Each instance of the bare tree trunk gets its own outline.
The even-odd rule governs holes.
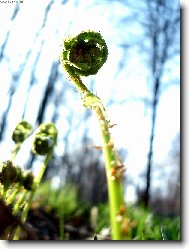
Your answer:
[[[155,130],[156,121],[157,111],[158,96],[159,90],[159,79],[157,79],[155,84],[155,88],[153,101],[152,112],[152,123],[150,137],[150,143],[148,156],[147,163],[147,168],[146,183],[146,187],[144,195],[144,205],[147,206],[148,206],[150,197],[151,177],[151,170],[152,166],[154,142]]]
[[[155,0],[149,1],[147,0],[148,14],[148,20],[147,31],[148,37],[151,43],[151,48],[150,59],[152,82],[153,86],[152,111],[151,121],[152,123],[150,135],[150,142],[147,163],[146,188],[145,188],[143,201],[145,206],[149,205],[150,196],[151,180],[151,175],[153,160],[154,141],[157,111],[157,107],[160,95],[160,90],[162,83],[162,78],[165,68],[165,64],[170,58],[169,52],[170,48],[174,42],[175,34],[171,32],[175,29],[175,27],[179,22],[179,16],[177,10],[173,9],[171,4],[170,6],[168,1]],[[164,14],[163,18],[160,18],[160,14]],[[171,16],[169,15],[171,8],[172,10]]]
[[[38,114],[37,119],[37,124],[41,124],[43,121],[45,112],[48,102],[48,101],[50,97],[53,93],[54,91],[54,87],[58,74],[58,63],[56,62],[57,63],[53,63],[47,86],[45,90],[45,91],[41,104]]]
[[[2,116],[0,126],[0,141],[2,141],[4,132],[6,127],[6,123],[8,114],[11,107],[12,101],[12,97],[14,94],[16,89],[14,83],[10,88],[9,92],[10,92],[8,104],[6,109]],[[0,49],[0,61],[1,61],[4,55],[4,51],[6,47],[7,43],[9,39],[10,34],[10,30],[7,31],[6,37]],[[10,20],[13,21],[16,17],[19,11],[19,5],[16,5],[15,9],[14,10]]]
[[[6,37],[1,47],[0,52],[0,62],[1,60],[2,59],[4,55],[4,51],[6,47],[10,34],[10,30],[9,29],[6,35]],[[13,21],[14,21],[14,20],[16,17],[19,11],[19,4],[16,4],[16,6],[14,10],[10,20]]]

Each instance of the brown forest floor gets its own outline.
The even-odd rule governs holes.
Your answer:
[[[60,240],[59,237],[59,218],[51,212],[47,212],[44,208],[38,207],[40,208],[33,208],[29,211],[26,224],[29,226],[35,235],[34,239],[41,240]],[[65,239],[70,240],[85,240],[92,236],[92,232],[88,223],[86,217],[70,217],[68,223],[67,221],[64,225],[64,231]],[[22,233],[22,237],[20,239],[24,240],[28,239],[32,239],[25,233]]]

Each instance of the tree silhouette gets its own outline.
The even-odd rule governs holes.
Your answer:
[[[179,4],[174,5],[173,2],[166,0],[165,1],[159,0],[153,0],[151,1],[146,1],[147,9],[148,10],[147,14],[146,23],[143,23],[146,31],[146,38],[149,40],[150,44],[149,63],[151,75],[152,89],[152,106],[151,123],[150,142],[148,155],[147,166],[147,170],[146,187],[144,197],[144,203],[146,207],[149,203],[150,196],[151,176],[151,170],[153,162],[153,152],[155,132],[156,121],[157,113],[157,108],[160,96],[160,92],[162,85],[163,75],[165,71],[166,62],[172,58],[175,54],[175,45],[177,32],[179,25],[180,19]]]

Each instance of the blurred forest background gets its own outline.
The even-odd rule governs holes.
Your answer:
[[[97,123],[90,110],[85,109],[76,90],[61,67],[59,60],[59,56],[63,39],[66,35],[75,34],[87,29],[100,31],[107,43],[109,50],[109,59],[97,75],[84,78],[85,83],[103,100],[108,112],[111,124],[116,124],[111,131],[118,151],[127,169],[124,177],[126,201],[139,203],[143,202],[147,206],[151,206],[156,213],[172,215],[179,213],[180,209],[180,6],[178,0],[87,0],[48,0],[40,1],[24,0],[17,3],[0,3],[0,161],[7,160],[13,148],[11,140],[11,134],[17,123],[24,119],[36,127],[43,122],[54,122],[58,129],[58,142],[52,159],[48,166],[44,179],[50,179],[53,187],[61,187],[68,183],[78,186],[80,198],[94,205],[107,201],[106,179],[101,151],[93,147],[101,145],[100,134]],[[19,152],[16,162],[20,166],[37,171],[40,160],[33,157],[30,151],[30,138],[24,148]]]

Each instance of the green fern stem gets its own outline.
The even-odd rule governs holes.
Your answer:
[[[16,156],[18,153],[21,147],[22,143],[16,143],[14,148],[11,154],[11,161],[14,161]]]
[[[92,106],[91,105],[91,100],[88,104],[88,107],[91,109],[95,111],[97,118],[98,119],[100,128],[102,140],[102,148],[105,164],[107,183],[108,188],[109,204],[110,209],[111,227],[111,236],[113,240],[124,240],[124,236],[121,231],[121,221],[123,220],[119,220],[119,214],[120,206],[121,208],[124,204],[123,185],[122,177],[114,176],[112,173],[114,169],[119,163],[118,157],[114,147],[113,141],[111,137],[111,135],[109,131],[109,121],[107,121],[107,117],[106,112],[104,106],[102,109],[102,103],[100,103],[100,99],[98,97],[98,102],[94,102]],[[85,106],[87,106],[87,102],[85,98]],[[97,98],[94,94],[94,101]],[[92,96],[91,94],[90,97]]]
[[[21,197],[20,195],[19,198],[14,206],[13,210],[13,214],[15,217],[18,213],[20,209],[20,208],[26,199],[28,192],[26,192],[25,190],[21,193]]]
[[[26,220],[28,213],[29,210],[31,206],[34,195],[41,181],[46,168],[48,163],[52,156],[53,149],[51,149],[48,153],[43,163],[40,171],[38,175],[35,179],[34,186],[32,190],[29,194],[28,200],[24,206],[21,217],[21,221],[24,223]],[[13,239],[18,241],[20,232],[21,230],[19,225],[16,229],[15,234]]]
[[[7,203],[12,203],[16,200],[15,199],[20,191],[21,189],[21,187],[19,183],[17,184],[15,185],[17,186],[15,186],[13,191],[7,199]]]

